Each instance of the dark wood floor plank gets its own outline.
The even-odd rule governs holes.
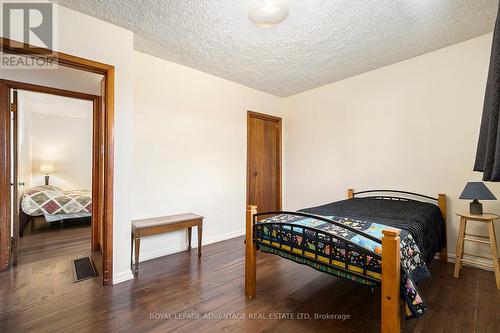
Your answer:
[[[163,332],[167,331],[182,332],[304,332],[375,332],[379,330],[380,302],[380,291],[367,288],[346,280],[336,278],[270,254],[258,253],[257,298],[248,301],[243,294],[244,250],[243,237],[205,246],[202,259],[198,259],[195,252],[184,252],[144,262],[138,278],[107,288],[102,287],[98,278],[74,284],[69,269],[71,260],[88,253],[90,232],[86,234],[88,227],[83,225],[64,228],[45,229],[36,223],[30,231],[21,247],[20,264],[12,271],[0,274],[0,331],[11,332],[35,331],[40,332]],[[500,293],[495,289],[493,273],[465,267],[459,280],[452,278],[453,265],[431,262],[430,269],[433,276],[431,280],[423,281],[419,287],[430,308],[423,318],[402,323],[404,332],[499,332]],[[350,315],[350,320],[291,320],[265,319],[276,313],[299,315],[329,314]],[[173,319],[151,319],[150,314],[172,314],[224,315],[232,314],[236,316],[227,320],[221,319],[197,320],[193,318]]]

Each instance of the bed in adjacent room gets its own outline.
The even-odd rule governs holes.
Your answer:
[[[399,331],[399,299],[404,300],[407,318],[419,318],[426,312],[427,308],[424,298],[418,291],[417,284],[424,279],[429,278],[430,274],[426,264],[439,252],[441,261],[447,260],[445,219],[446,213],[446,197],[442,193],[436,198],[414,193],[401,191],[365,191],[356,193],[349,189],[348,199],[316,207],[304,209],[297,212],[267,212],[257,213],[255,206],[249,206],[247,213],[245,292],[248,297],[255,297],[256,280],[255,271],[255,250],[272,253],[301,264],[305,264],[325,273],[349,279],[365,285],[382,287],[382,323],[383,331]]]
[[[80,190],[64,191],[57,187],[49,185],[44,185],[31,188],[24,193],[21,202],[20,235],[22,236],[25,227],[33,217],[43,216],[48,223],[63,221],[72,221],[78,219],[91,217],[92,211],[92,195],[90,190]]]

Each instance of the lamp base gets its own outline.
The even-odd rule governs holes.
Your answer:
[[[476,199],[470,203],[470,214],[473,215],[483,215],[483,207],[481,203]]]
[[[45,185],[49,185],[49,175],[45,175]]]

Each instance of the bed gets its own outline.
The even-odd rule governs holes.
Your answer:
[[[373,190],[358,192],[350,189],[346,200],[292,212],[282,211],[257,213],[257,206],[247,206],[245,277],[245,293],[248,298],[254,298],[256,294],[256,250],[274,254],[301,264],[307,265],[325,273],[344,278],[369,286],[381,286],[381,332],[400,332],[400,298],[405,303],[406,317],[410,319],[420,317],[426,313],[427,306],[417,287],[418,282],[430,277],[426,263],[433,259],[438,252],[441,261],[447,261],[445,220],[446,214],[446,195],[440,194],[435,198],[415,193],[393,190]]]
[[[22,236],[25,227],[33,217],[44,216],[47,223],[66,221],[71,221],[91,217],[92,211],[92,198],[91,191],[83,190],[64,191],[57,187],[49,185],[44,185],[31,188],[24,193],[21,200],[21,206],[20,229],[19,227],[20,236]]]

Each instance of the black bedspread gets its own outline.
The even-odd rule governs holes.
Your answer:
[[[319,215],[328,216],[345,217],[383,224],[406,230],[411,233],[426,262],[429,262],[446,244],[445,226],[443,218],[439,208],[435,204],[421,202],[388,200],[364,198],[356,198],[336,202],[316,207],[300,210],[303,212]]]

